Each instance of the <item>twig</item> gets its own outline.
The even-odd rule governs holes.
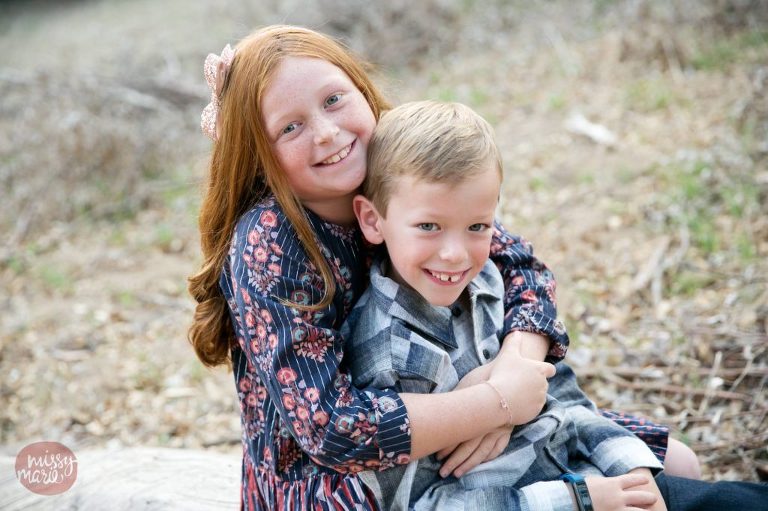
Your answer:
[[[700,404],[698,411],[699,415],[703,415],[709,403],[709,399],[711,394],[716,391],[716,389],[722,385],[723,380],[716,375],[722,362],[722,351],[718,350],[715,354],[711,372],[706,387],[707,392],[706,392]]]
[[[739,375],[736,379],[731,386],[731,389],[734,389],[739,386],[744,379],[749,373],[752,367],[753,363],[753,357],[748,358],[745,366]]]
[[[638,274],[634,277],[631,287],[631,291],[632,293],[640,291],[646,287],[657,272],[657,268],[662,264],[663,257],[666,253],[670,243],[670,238],[664,235],[658,243],[656,248],[646,263]]]
[[[621,367],[607,367],[599,368],[587,367],[581,368],[577,368],[579,377],[589,378],[602,376],[606,372],[612,373],[622,377],[638,377],[659,379],[654,373],[661,373],[666,376],[679,373],[680,367],[665,367],[643,368]],[[719,375],[725,379],[732,377],[740,377],[743,373],[745,377],[752,376],[768,376],[768,367],[751,367],[747,370],[746,366],[745,368],[722,368],[718,370]],[[712,374],[712,368],[685,368],[688,374],[706,377]]]
[[[668,384],[659,384],[650,382],[634,383],[612,374],[603,374],[601,377],[622,387],[629,388],[633,390],[640,390],[666,392],[685,395],[706,396],[708,392],[712,392],[710,396],[725,399],[748,401],[752,398],[750,395],[726,391],[711,391],[708,389],[697,389]]]
[[[748,450],[765,448],[766,442],[768,439],[768,432],[764,432],[751,438],[745,440],[741,443],[736,442],[732,439],[714,443],[709,443],[703,442],[692,444],[691,448],[697,452],[722,449],[727,448],[731,450],[739,447]]]
[[[577,56],[569,50],[568,46],[563,37],[560,31],[557,30],[553,24],[549,23],[544,26],[544,32],[545,36],[552,46],[567,76],[572,77],[579,74],[582,67]]]
[[[758,416],[767,412],[768,412],[768,408],[763,408],[759,409],[752,409],[747,411],[727,414],[722,414],[719,418],[719,422],[734,420],[743,419],[752,415]],[[687,423],[712,423],[714,417],[705,415],[697,416],[688,415],[683,420]]]

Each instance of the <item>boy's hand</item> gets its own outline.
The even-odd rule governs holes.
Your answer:
[[[441,477],[446,477],[452,473],[456,478],[460,477],[479,464],[497,458],[507,446],[513,427],[502,427],[483,436],[463,442],[455,446],[438,451],[435,455],[439,461],[447,457],[440,470]]]
[[[648,474],[631,472],[622,476],[610,477],[591,476],[585,478],[595,511],[627,511],[639,509],[658,511],[666,511],[666,507],[658,491],[654,492],[649,488],[649,484],[654,484],[649,471],[645,469]]]

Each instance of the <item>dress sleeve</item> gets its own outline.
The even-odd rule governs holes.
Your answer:
[[[241,219],[234,234],[225,271],[222,285],[231,285],[230,306],[240,347],[265,385],[269,399],[274,403],[283,425],[307,454],[316,462],[343,472],[367,469],[381,469],[408,462],[411,444],[409,422],[404,404],[396,392],[369,388],[361,390],[351,386],[349,376],[339,369],[343,354],[343,342],[337,328],[341,307],[339,299],[320,311],[302,311],[289,304],[318,302],[322,293],[322,280],[297,241],[293,227],[274,210],[257,208]]]
[[[522,238],[508,233],[500,223],[495,221],[490,256],[501,272],[505,287],[504,300],[505,317],[504,324],[504,336],[513,331],[526,331],[540,334],[550,338],[550,347],[546,360],[553,363],[562,360],[566,353],[569,341],[564,325],[557,317],[556,300],[555,294],[556,284],[553,274],[545,265],[534,256],[531,244]]]

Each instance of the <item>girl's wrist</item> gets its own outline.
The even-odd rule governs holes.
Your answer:
[[[515,427],[515,419],[511,408],[504,395],[495,384],[488,380],[480,382],[479,386],[490,389],[495,400],[496,404],[497,415],[503,416],[503,422],[497,426],[499,427]]]

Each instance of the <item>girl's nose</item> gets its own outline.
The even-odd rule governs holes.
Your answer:
[[[338,134],[339,130],[338,126],[333,121],[325,117],[319,116],[315,118],[314,127],[314,142],[319,145],[331,141]]]

